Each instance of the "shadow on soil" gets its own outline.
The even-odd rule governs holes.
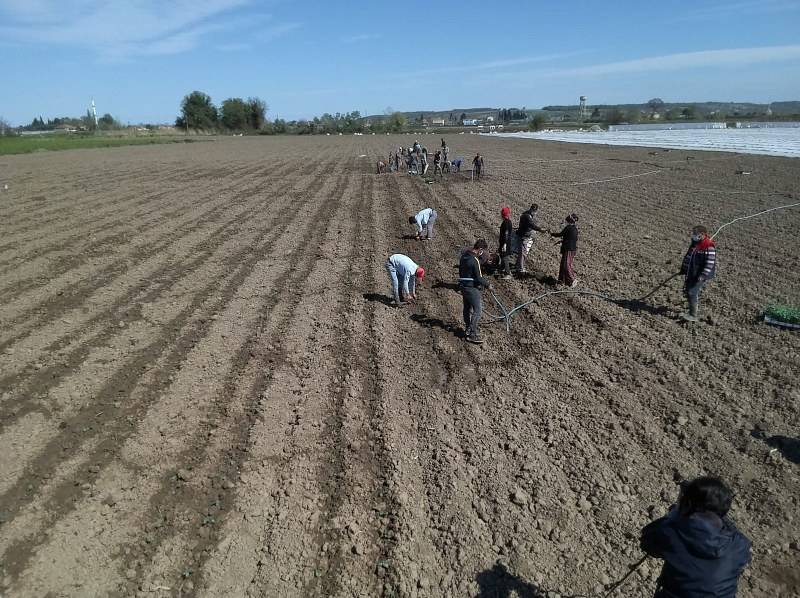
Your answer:
[[[438,289],[442,288],[458,292],[459,290],[459,285],[456,283],[445,282],[441,281],[438,281],[432,285],[432,289]]]
[[[800,438],[793,438],[782,435],[776,435],[768,436],[761,430],[757,428],[751,432],[751,436],[766,443],[770,447],[779,451],[784,458],[796,464],[800,464]]]
[[[464,331],[459,327],[440,319],[427,316],[423,314],[411,314],[411,320],[426,328],[438,328],[452,334],[456,337],[462,339],[464,338]]]
[[[480,573],[475,577],[479,587],[479,592],[476,598],[544,598],[547,594],[540,588],[509,572],[498,563],[493,568]]]
[[[668,315],[670,311],[666,306],[655,306],[639,300],[617,300],[612,302],[631,312],[636,313],[645,312],[652,315],[659,315],[661,316]]]
[[[386,295],[375,293],[364,293],[363,296],[365,300],[369,301],[378,302],[383,304],[387,306],[392,306],[392,299]]]

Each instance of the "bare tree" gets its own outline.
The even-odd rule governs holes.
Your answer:
[[[652,98],[647,102],[647,106],[650,108],[650,112],[651,116],[655,114],[664,107],[664,101],[660,98]]]

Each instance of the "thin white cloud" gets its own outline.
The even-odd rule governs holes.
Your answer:
[[[470,65],[443,67],[432,69],[424,69],[407,72],[389,74],[386,78],[395,79],[406,79],[408,78],[417,79],[422,76],[438,75],[454,73],[469,72],[500,69],[509,67],[553,61],[585,53],[587,51],[576,51],[572,52],[494,60]]]
[[[141,0],[137,2],[127,2],[123,0],[78,0],[68,3],[57,0],[0,0],[0,16],[6,23],[0,27],[0,38],[19,43],[33,43],[79,47],[96,53],[102,61],[124,60],[137,56],[165,55],[187,52],[199,47],[206,37],[236,31],[236,43],[245,43],[242,37],[250,36],[271,39],[297,27],[297,24],[279,25],[265,31],[263,27],[272,17],[264,14],[244,14],[240,11],[250,4],[252,0],[176,0],[166,3],[155,0]]]
[[[507,71],[483,77],[483,85],[499,79],[530,82],[532,85],[543,79],[585,77],[595,77],[658,71],[686,71],[703,68],[718,68],[741,67],[749,65],[800,60],[800,45],[779,46],[700,51],[673,54],[577,67],[522,72],[518,71]]]
[[[765,63],[800,59],[800,45],[778,46],[699,51],[682,53],[601,64],[597,65],[553,71],[553,74],[568,76],[584,75],[590,76],[657,71],[684,70],[713,67],[737,67],[759,63]]]
[[[382,35],[378,33],[361,33],[341,38],[342,43],[350,44],[374,40],[381,39]]]
[[[729,1],[712,3],[688,9],[673,19],[677,21],[685,21],[734,18],[794,11],[800,11],[800,1],[796,0],[742,0],[733,2]]]

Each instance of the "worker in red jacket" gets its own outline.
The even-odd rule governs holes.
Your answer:
[[[699,225],[693,228],[691,232],[691,242],[682,262],[680,274],[685,275],[684,294],[688,301],[689,307],[688,312],[681,314],[681,318],[687,321],[693,322],[697,321],[700,294],[706,282],[714,277],[717,263],[716,245],[709,236],[706,227]]]

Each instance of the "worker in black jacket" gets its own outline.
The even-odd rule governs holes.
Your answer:
[[[515,248],[518,253],[515,269],[517,273],[525,274],[525,261],[529,253],[534,241],[535,232],[549,232],[548,229],[538,226],[536,222],[536,216],[539,208],[537,203],[533,203],[530,208],[521,214],[515,240]]]
[[[664,564],[658,580],[654,598],[736,598],[738,579],[751,558],[751,543],[727,517],[732,501],[732,492],[720,479],[712,477],[702,477],[683,484],[678,504],[666,515],[642,528],[641,547],[648,555],[664,560]]]
[[[500,258],[503,278],[511,278],[510,257],[512,253],[513,235],[513,225],[510,217],[511,211],[509,207],[503,207],[501,211],[502,221],[499,234],[498,251]]]
[[[490,281],[482,275],[480,260],[487,250],[489,244],[483,239],[478,239],[472,248],[465,251],[460,258],[459,269],[459,285],[463,299],[463,317],[465,325],[465,337],[468,342],[479,344],[483,342],[478,333],[478,325],[482,310],[480,288],[491,288]]]
[[[578,218],[577,214],[573,213],[565,217],[564,228],[559,232],[554,232],[550,234],[555,237],[561,237],[561,259],[558,278],[559,282],[571,288],[577,287],[578,282],[573,269],[573,263],[577,248],[578,233],[577,224]]]

